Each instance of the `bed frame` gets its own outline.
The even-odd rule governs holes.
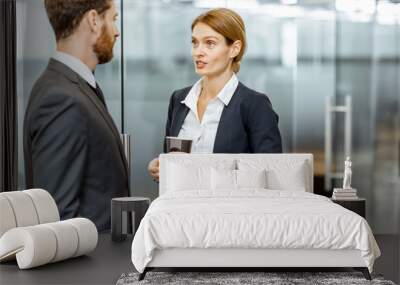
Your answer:
[[[348,267],[362,272],[367,281],[372,279],[359,250],[340,250],[318,249],[276,249],[222,248],[199,249],[195,248],[168,248],[170,249],[155,250],[152,261],[148,264],[143,273],[139,274],[139,280],[143,280],[147,272],[157,268],[231,268],[238,271],[244,271],[256,268],[338,268]],[[313,158],[312,154],[232,154],[204,155],[190,154],[190,158],[214,159],[223,158],[247,158],[250,156],[256,158],[264,158],[267,156],[271,158],[296,159],[303,159],[307,162],[308,168],[307,178],[309,182],[306,191],[313,192]],[[165,193],[164,184],[166,180],[165,160],[179,156],[181,159],[183,154],[162,154],[160,157],[160,194]]]
[[[326,268],[349,267],[362,272],[367,281],[372,279],[359,250],[331,250],[309,249],[239,249],[235,248],[219,249],[196,249],[170,248],[172,249],[156,250],[154,253],[153,259],[139,276],[139,280],[143,280],[147,272],[157,268],[233,268],[238,271],[246,271],[246,269],[263,268]]]

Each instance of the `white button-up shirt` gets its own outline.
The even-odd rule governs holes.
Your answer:
[[[94,88],[96,88],[96,81],[94,76],[90,68],[79,59],[69,54],[63,52],[57,51],[56,52],[52,58],[64,64],[70,68],[84,79],[90,85]]]
[[[225,85],[215,98],[209,102],[203,115],[201,123],[197,112],[197,102],[202,90],[201,79],[195,83],[184,100],[180,102],[185,105],[190,109],[178,135],[179,138],[192,139],[192,144],[191,153],[213,153],[214,144],[219,123],[224,107],[228,105],[239,83],[235,74],[233,74],[230,80]]]

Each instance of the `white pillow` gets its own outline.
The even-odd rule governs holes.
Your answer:
[[[211,188],[214,190],[222,189],[229,190],[236,190],[237,186],[236,179],[236,170],[224,169],[220,169],[212,168],[211,173]]]
[[[183,165],[174,163],[170,163],[167,168],[168,174],[167,187],[168,191],[181,191],[197,189],[211,189],[210,181],[210,177],[211,167],[204,167],[192,165],[188,166]]]
[[[306,191],[308,184],[310,183],[307,178],[307,166],[305,160],[296,160],[292,159],[282,160],[274,160],[252,159],[238,159],[238,170],[255,170],[266,169],[266,175],[267,187],[265,188],[277,190]]]
[[[275,169],[267,171],[268,188],[274,190],[285,190],[302,191],[306,191],[306,184],[304,167],[300,166],[292,169],[287,173]]]
[[[211,190],[211,171],[213,168],[231,170],[235,167],[235,160],[217,160],[213,161],[209,159],[199,160],[192,160],[186,157],[187,158],[177,158],[166,161],[165,167],[167,174],[165,188],[166,186],[166,191],[174,191],[197,190]]]
[[[267,184],[266,177],[266,170],[240,170],[218,169],[212,168],[211,173],[211,188],[214,190],[218,190],[223,189],[228,190],[237,190],[243,188],[266,188]]]
[[[237,187],[240,188],[267,188],[267,175],[266,177],[267,171],[264,169],[260,170],[236,170],[237,180]]]

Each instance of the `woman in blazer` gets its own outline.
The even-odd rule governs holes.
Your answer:
[[[241,62],[246,46],[246,39],[244,23],[241,17],[232,10],[222,8],[211,10],[197,17],[192,24],[192,56],[196,73],[203,77],[192,86],[175,91],[170,98],[166,128],[166,136],[174,136],[193,140],[191,153],[282,153],[281,137],[278,125],[278,115],[274,112],[270,100],[266,95],[253,90],[239,82],[236,75],[239,71]],[[158,157],[149,162],[148,171],[156,182],[159,178]]]

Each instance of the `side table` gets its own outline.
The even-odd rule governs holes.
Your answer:
[[[111,237],[113,241],[121,241],[125,240],[128,234],[134,234],[139,226],[141,220],[144,216],[150,204],[150,199],[143,197],[121,197],[119,198],[113,198],[111,201]]]
[[[366,199],[364,198],[356,198],[358,199],[351,200],[347,200],[331,199],[333,202],[338,204],[347,209],[352,211],[365,218],[366,214]]]

